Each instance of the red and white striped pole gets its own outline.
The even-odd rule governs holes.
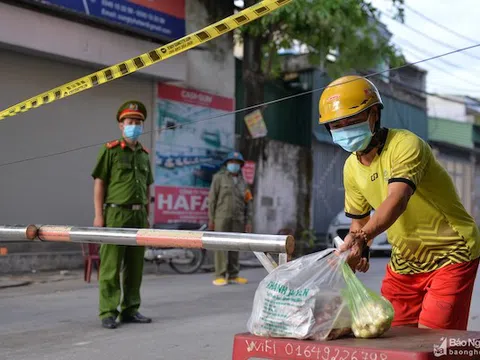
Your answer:
[[[33,240],[37,239],[43,241],[109,244],[171,248],[201,248],[209,250],[244,251],[263,252],[285,254],[289,256],[294,252],[295,241],[292,235],[274,235],[243,233],[231,233],[176,230],[150,229],[110,228],[64,226],[48,225],[7,225],[0,227],[0,240],[4,241],[13,240]]]

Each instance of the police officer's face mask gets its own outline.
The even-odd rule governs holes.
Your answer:
[[[138,139],[138,137],[142,134],[143,130],[143,126],[141,125],[132,124],[130,125],[124,125],[124,136],[129,139],[134,141]]]

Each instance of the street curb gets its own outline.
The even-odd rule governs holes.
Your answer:
[[[0,284],[0,289],[2,289],[18,287],[30,285],[33,282],[31,281],[23,281],[19,282],[12,282],[8,284],[3,284],[5,285]]]

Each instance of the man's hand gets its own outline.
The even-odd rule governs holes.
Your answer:
[[[214,222],[210,221],[209,220],[208,226],[208,230],[210,231],[214,231],[215,229],[215,227]]]
[[[347,258],[347,262],[353,271],[367,272],[369,268],[369,264],[366,258],[362,257],[362,252],[365,245],[363,239],[355,237],[351,232],[344,238],[344,243],[340,247],[338,251],[341,253],[346,251],[350,249],[350,253]]]
[[[103,215],[99,215],[101,216],[95,216],[93,224],[94,227],[104,227],[104,219]]]
[[[245,228],[245,232],[248,233],[252,233],[252,225],[250,224],[246,224]]]

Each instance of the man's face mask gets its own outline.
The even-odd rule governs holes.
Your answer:
[[[229,163],[227,163],[227,170],[231,173],[238,173],[240,169],[240,164],[231,162]]]
[[[370,120],[370,113],[367,120],[361,123],[356,124],[337,129],[331,129],[332,138],[334,143],[340,146],[345,150],[350,153],[361,151],[367,148],[371,140],[373,135],[370,129],[369,118]]]
[[[130,125],[125,125],[124,128],[124,136],[134,141],[138,139],[138,137],[142,134],[143,130],[143,126],[141,125],[136,125],[134,124]]]

